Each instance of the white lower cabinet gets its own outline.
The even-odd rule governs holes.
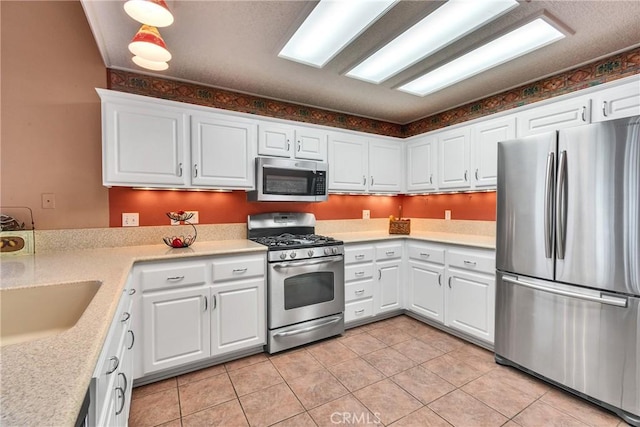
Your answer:
[[[488,342],[494,342],[494,319],[495,277],[490,275],[473,273],[462,270],[449,269],[447,276],[448,289],[445,293],[445,303],[446,307],[445,320],[446,325]]]

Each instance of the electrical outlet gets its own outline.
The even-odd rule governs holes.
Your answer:
[[[445,210],[445,220],[451,220],[451,210]]]
[[[47,209],[54,209],[55,207],[55,194],[53,193],[42,193],[41,196],[42,208]]]
[[[139,213],[122,213],[122,226],[125,227],[135,227],[139,226]]]
[[[370,210],[363,210],[362,213],[362,219],[370,219]]]

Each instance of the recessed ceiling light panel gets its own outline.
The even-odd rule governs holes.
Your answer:
[[[321,0],[277,56],[316,67],[321,68],[346,46],[392,7],[399,0]]]
[[[458,58],[422,76],[399,87],[399,90],[418,96],[423,96],[433,93],[499,65],[531,52],[566,37],[567,32],[554,25],[548,17],[543,15],[524,25]]]
[[[376,52],[346,74],[347,76],[378,84],[430,55],[434,53],[518,6],[518,2],[514,0],[494,0],[490,1],[470,0],[450,0]]]

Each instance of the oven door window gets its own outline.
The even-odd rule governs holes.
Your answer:
[[[313,190],[315,178],[315,173],[312,171],[302,171],[270,168],[264,170],[263,191],[264,194],[279,195],[313,195]]]
[[[334,276],[333,272],[316,272],[297,275],[284,280],[284,295],[285,309],[288,310],[313,305],[334,300]]]

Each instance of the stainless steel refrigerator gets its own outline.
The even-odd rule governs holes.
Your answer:
[[[498,363],[512,365],[546,379],[615,412],[632,425],[640,424],[640,116],[526,137],[498,144],[497,224],[496,257],[497,279],[495,353]]]

